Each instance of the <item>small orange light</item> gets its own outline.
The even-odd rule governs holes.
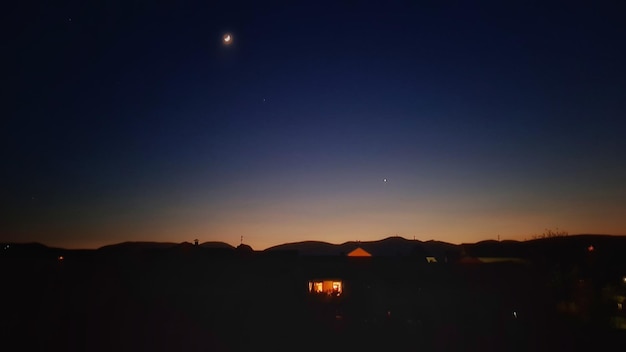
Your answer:
[[[588,251],[590,252],[594,251],[594,249],[593,245],[591,245],[588,247]]]
[[[59,256],[58,259],[59,261],[63,261],[64,259],[64,257],[63,256]]]

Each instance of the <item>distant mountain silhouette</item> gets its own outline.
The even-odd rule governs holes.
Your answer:
[[[2,243],[0,250],[0,256],[15,257],[43,257],[54,258],[61,255],[89,255],[92,251],[104,255],[133,255],[144,252],[183,253],[190,253],[218,255],[230,255],[237,253],[249,252],[260,255],[342,256],[360,247],[374,256],[407,256],[416,257],[433,256],[439,261],[456,262],[461,258],[502,257],[526,258],[534,261],[559,263],[576,262],[594,252],[597,261],[612,261],[614,267],[626,268],[626,236],[598,235],[585,234],[535,239],[527,241],[503,241],[487,240],[474,243],[454,244],[432,240],[427,241],[411,240],[396,236],[374,241],[353,241],[337,244],[319,241],[307,241],[281,244],[259,252],[246,245],[236,248],[224,242],[206,242],[197,246],[188,242],[179,243],[167,242],[126,242],[104,246],[94,250],[71,250],[46,246],[40,243]]]
[[[522,242],[509,240],[501,241],[491,240],[487,240],[471,244],[461,244],[466,255],[476,257],[527,257],[529,254],[528,250],[522,244]]]
[[[156,250],[178,248],[180,249],[184,247],[195,247],[194,244],[187,242],[178,243],[170,242],[132,242],[125,242],[116,244],[108,245],[98,248],[98,251],[133,251]],[[234,247],[224,242],[213,241],[211,242],[204,242],[198,246],[207,249],[234,249]]]
[[[101,247],[96,252],[107,255],[112,254],[125,256],[143,253],[161,253],[165,255],[193,254],[200,255],[206,254],[217,255],[227,255],[235,250],[235,247],[223,242],[214,241],[202,243],[198,245],[188,242],[177,243],[169,242],[125,242]]]
[[[320,241],[303,241],[301,242],[288,243],[284,244],[275,246],[266,249],[264,250],[268,252],[273,251],[297,251],[301,255],[338,255],[342,252],[338,245]]]
[[[325,242],[315,241],[308,241],[289,243],[268,248],[264,251],[297,251],[300,255],[309,256],[330,256],[345,255],[359,246],[374,256],[407,256],[414,252],[415,246],[418,245],[422,247],[426,253],[435,256],[444,256],[446,251],[454,250],[459,247],[453,244],[432,240],[424,242],[417,240],[409,240],[398,236],[394,236],[376,241],[368,241],[362,242],[352,241],[339,244],[333,244]]]
[[[490,240],[460,245],[465,255],[475,257],[513,257],[526,258],[551,262],[561,262],[569,260],[575,261],[592,253],[605,260],[611,258],[615,259],[624,257],[621,253],[626,252],[626,236],[601,235],[597,234],[579,234],[535,239],[527,241],[514,241],[510,240],[500,241]]]
[[[133,242],[129,241],[116,244],[108,245],[98,248],[98,251],[138,251],[152,249],[165,249],[174,247],[180,244],[179,243],[167,242]]]
[[[3,243],[0,248],[0,255],[15,257],[28,257],[53,256],[57,256],[67,250],[61,248],[49,247],[37,242],[33,242],[31,243]]]
[[[229,249],[233,249],[236,248],[231,245],[224,242],[214,241],[208,241],[210,242],[205,242],[200,244],[199,246],[205,248],[218,248]]]
[[[2,244],[2,248],[8,247],[7,249],[17,250],[40,251],[48,251],[52,249],[61,249],[47,246],[43,244],[36,242],[31,242],[29,243],[4,243]]]
[[[239,252],[252,252],[254,251],[252,247],[250,245],[244,244],[242,243],[236,247],[236,250]]]

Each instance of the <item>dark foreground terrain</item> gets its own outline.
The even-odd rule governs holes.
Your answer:
[[[621,275],[622,263],[608,260],[601,267],[583,257],[565,262],[557,261],[485,264],[469,263],[427,263],[412,257],[304,257],[296,255],[210,250],[192,246],[181,246],[174,249],[108,253],[104,251],[69,251],[63,256],[38,253],[3,256],[0,327],[2,350],[115,351],[253,351],[289,350],[322,351],[373,350],[388,351],[445,351],[456,350],[487,351],[624,350],[626,338],[621,326],[623,313],[621,301],[626,283]],[[325,277],[342,279],[343,291],[339,297],[308,293],[308,280]]]

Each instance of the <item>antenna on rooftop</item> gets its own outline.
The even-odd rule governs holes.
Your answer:
[[[243,236],[241,236],[240,240],[240,244],[243,244]]]

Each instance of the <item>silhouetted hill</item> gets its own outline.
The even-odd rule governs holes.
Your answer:
[[[397,236],[393,236],[378,241],[356,242],[353,241],[344,243],[341,246],[344,252],[347,253],[359,247],[360,247],[367,251],[374,256],[405,256],[410,253],[416,243],[422,243],[419,241],[413,241]]]
[[[440,241],[430,240],[423,243],[423,244],[426,249],[430,254],[432,256],[439,258],[443,258],[447,256],[451,253],[456,253],[461,252],[458,245]]]
[[[31,243],[3,243],[0,249],[0,255],[6,256],[17,257],[34,257],[57,256],[61,253],[68,251],[61,248],[49,247],[40,243],[33,242]]]
[[[360,247],[375,256],[409,256],[414,250],[416,245],[422,246],[425,252],[434,256],[444,256],[446,251],[454,250],[458,247],[453,244],[432,240],[424,242],[417,240],[410,240],[397,236],[393,236],[381,240],[360,242],[354,241],[347,242],[340,244],[333,244],[325,242],[315,241],[305,241],[285,244],[267,248],[266,251],[276,251],[280,250],[293,251],[297,251],[300,255],[309,256],[333,256],[344,255],[357,248]]]
[[[100,251],[105,251],[118,250],[129,251],[163,249],[173,248],[179,246],[193,246],[193,244],[188,242],[177,243],[171,242],[152,242],[148,241],[142,242],[141,241],[137,242],[128,241],[128,242],[117,243],[104,246],[97,249]],[[205,248],[217,248],[236,249],[228,243],[216,241],[210,241],[199,244],[200,247]]]
[[[205,242],[200,244],[199,246],[203,248],[213,248],[232,249],[236,249],[233,246],[224,242],[214,241],[208,241],[210,242]]]
[[[254,252],[253,248],[249,245],[245,244],[242,243],[236,247],[236,250],[239,252]]]
[[[267,251],[297,251],[301,255],[319,255],[323,256],[330,255],[339,255],[341,251],[338,247],[339,245],[329,243],[320,241],[303,241],[301,242],[297,242],[284,244],[271,247],[264,250]]]
[[[473,257],[504,257],[525,258],[551,262],[579,260],[588,250],[589,246],[593,246],[595,252],[603,254],[603,258],[616,258],[626,251],[626,236],[594,235],[570,235],[561,237],[546,238],[524,241],[505,240],[503,241],[489,240],[458,245],[432,240],[427,241],[411,240],[396,236],[376,241],[368,241],[360,242],[352,241],[338,244],[316,241],[307,241],[284,244],[268,248],[266,252],[279,251],[297,251],[299,255],[308,256],[334,256],[345,255],[359,246],[375,256],[407,256],[416,254],[432,256],[441,259],[445,257],[453,258],[462,255]]]
[[[98,248],[98,251],[138,251],[156,249],[165,249],[175,247],[178,243],[168,242],[132,242],[128,241],[130,242],[125,242],[116,244],[108,245]]]
[[[432,256],[440,260],[447,257],[449,262],[456,262],[461,256],[474,257],[507,257],[524,258],[540,263],[574,263],[586,258],[590,252],[595,253],[596,261],[614,261],[617,265],[626,266],[626,256],[621,255],[626,252],[626,236],[596,235],[583,234],[537,239],[522,242],[509,240],[501,241],[489,240],[458,245],[432,240],[427,241],[411,240],[397,236],[390,237],[375,241],[351,241],[339,244],[317,241],[308,241],[288,243],[271,247],[263,251],[264,256],[278,254],[292,256],[296,255],[305,256],[343,256],[360,246],[374,256],[392,257],[397,256]],[[70,254],[84,256],[96,251],[99,255],[132,255],[143,252],[158,253],[197,253],[201,255],[228,255],[244,251],[259,254],[246,244],[238,249],[224,242],[213,241],[203,243],[197,246],[188,242],[179,243],[167,242],[126,242],[104,246],[94,250],[71,250],[46,246],[40,243],[2,243],[0,255],[7,257],[51,257]]]
[[[197,246],[189,242],[186,242],[186,241],[181,243],[167,249],[170,252],[179,253],[183,253],[199,249],[199,246]]]
[[[509,240],[501,241],[491,240],[487,240],[471,244],[464,244],[462,245],[466,255],[474,257],[518,257],[523,258],[528,257],[529,254],[527,250],[522,244],[522,242]]]
[[[496,241],[492,240],[466,244],[462,245],[463,255],[470,257],[511,257],[528,259],[535,263],[552,266],[557,265],[564,267],[592,262],[620,270],[626,269],[626,258],[623,254],[626,250],[626,236],[596,235],[581,234],[537,239],[522,242],[514,241]]]
[[[564,260],[574,260],[593,252],[595,256],[601,258],[611,258],[622,261],[623,255],[626,251],[626,236],[594,235],[583,234],[581,235],[574,235],[539,239],[523,242],[521,244],[529,255],[537,259],[541,259],[545,261],[553,261],[557,258]]]

